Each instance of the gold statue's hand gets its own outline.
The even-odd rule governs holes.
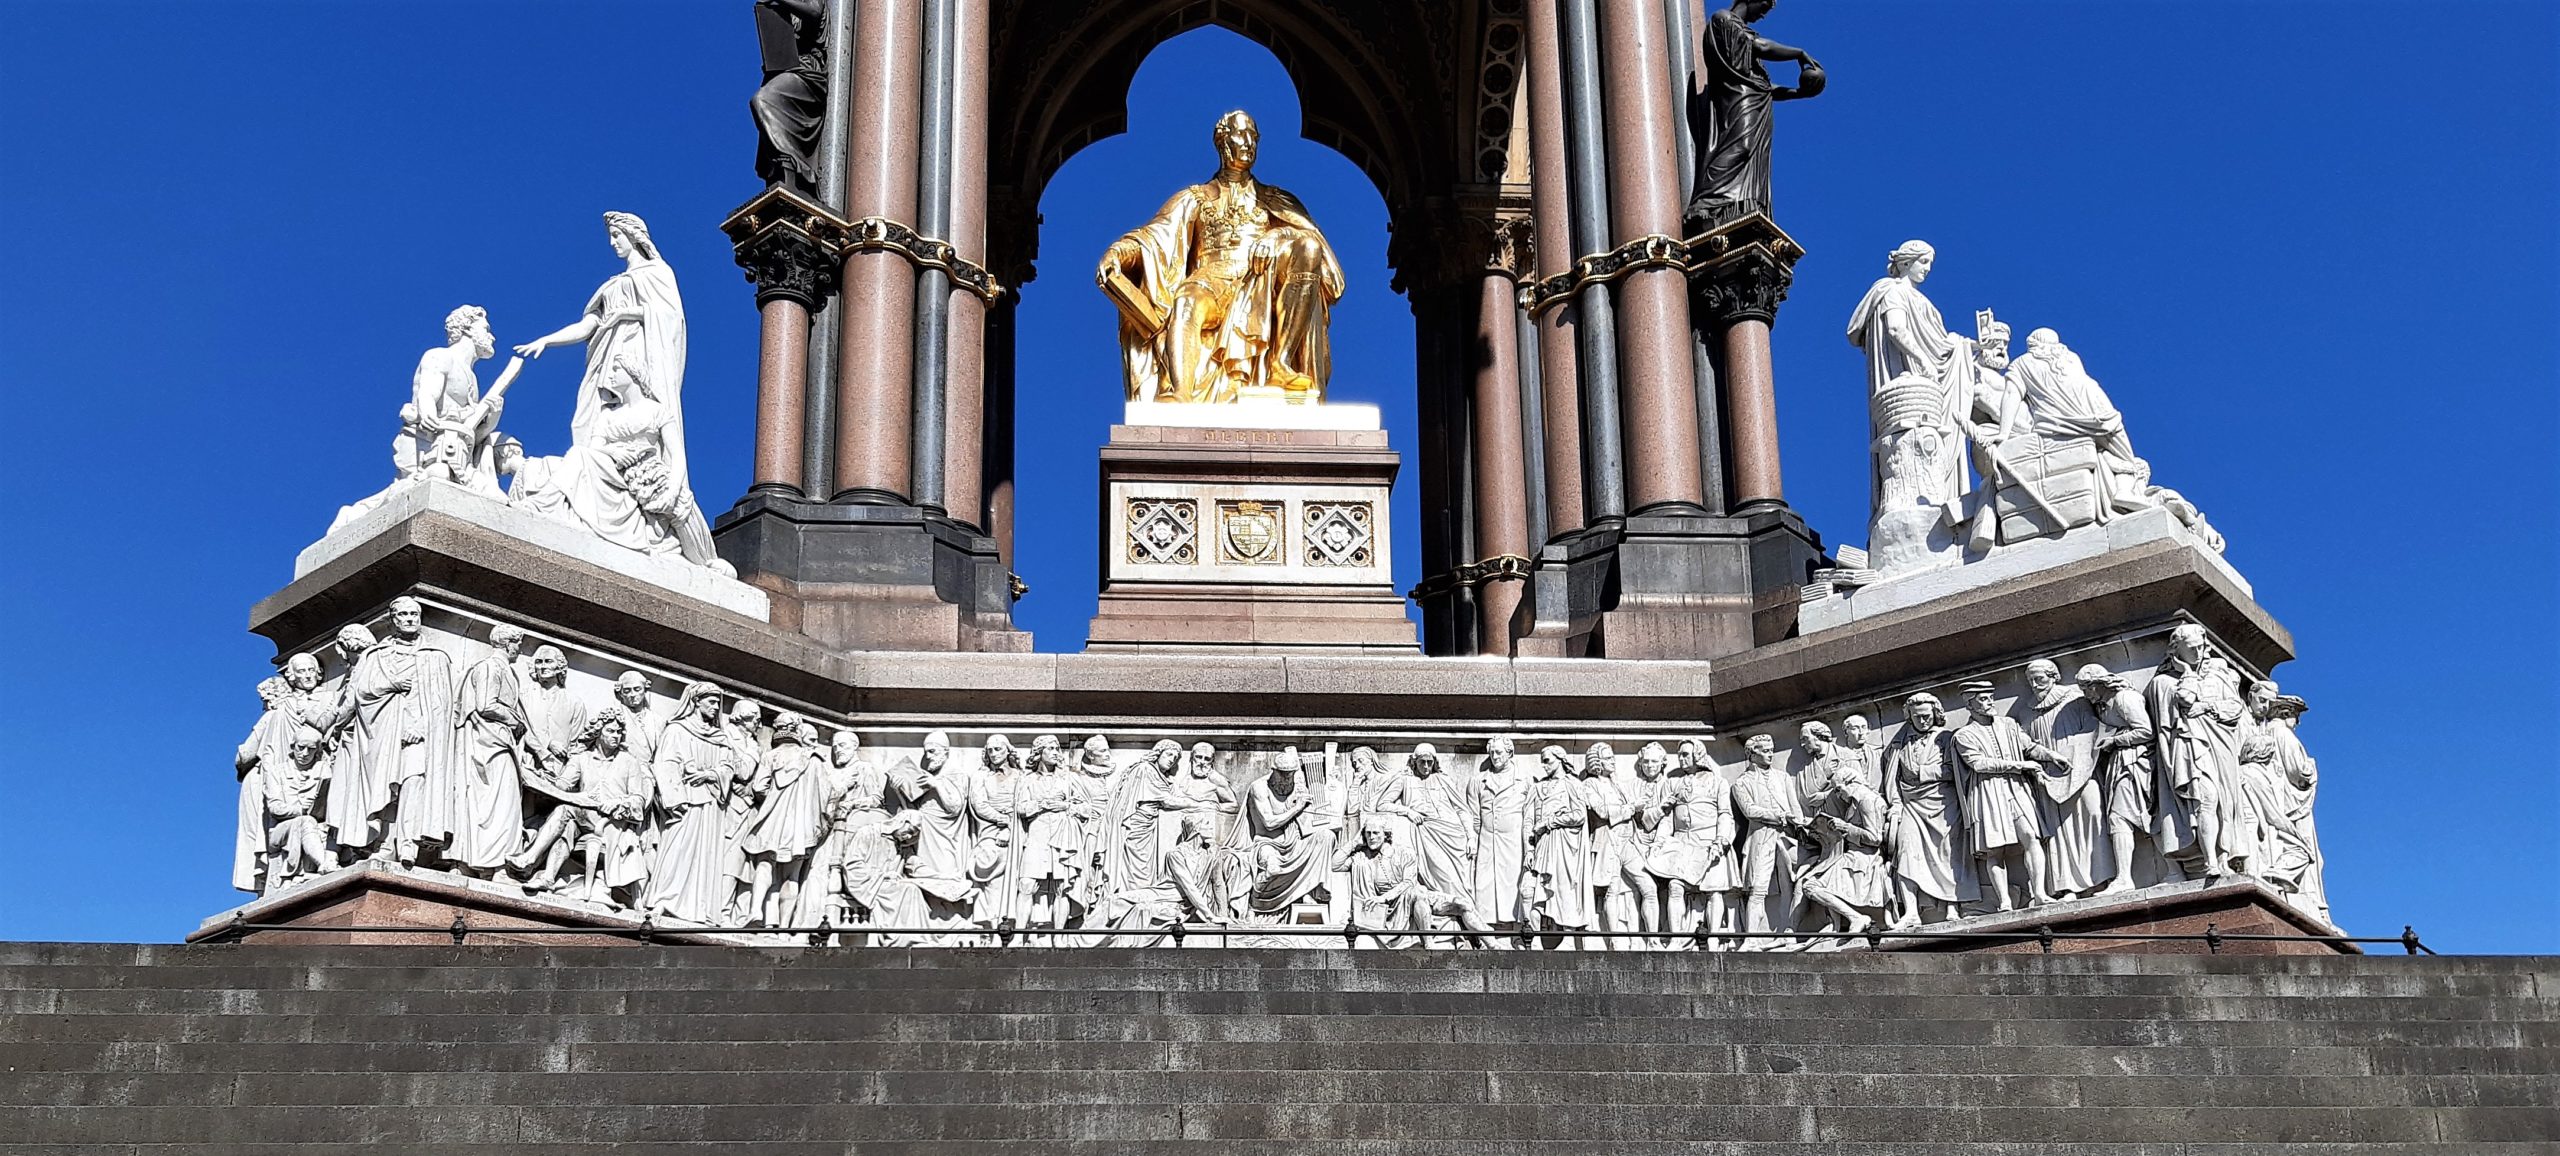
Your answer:
[[[1098,285],[1107,282],[1112,272],[1124,270],[1139,255],[1136,243],[1125,237],[1108,246],[1096,270],[1096,281]]]

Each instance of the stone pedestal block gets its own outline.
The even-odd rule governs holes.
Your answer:
[[[1803,577],[1820,553],[1818,540],[1790,508],[1775,504],[1726,516],[1676,510],[1639,513],[1547,546],[1532,574],[1530,595],[1536,629],[1518,642],[1521,655],[1642,659],[1711,659],[1740,653],[1793,636]]]
[[[1399,462],[1371,412],[1354,429],[1249,425],[1117,425],[1102,452],[1101,594],[1086,650],[1411,654],[1418,638],[1391,575],[1390,493]],[[1183,407],[1240,422],[1254,420],[1239,407]]]
[[[773,595],[773,622],[836,648],[856,650],[1028,652],[1031,636],[1011,625],[1012,577],[990,536],[915,505],[814,502],[785,493],[751,492],[717,522],[713,532],[721,555],[737,567],[741,578]]]

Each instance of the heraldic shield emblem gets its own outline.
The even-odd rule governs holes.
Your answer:
[[[1253,501],[1223,501],[1219,503],[1218,532],[1221,562],[1250,565],[1276,565],[1282,561],[1282,530],[1279,504]]]

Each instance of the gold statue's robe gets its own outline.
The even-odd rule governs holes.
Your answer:
[[[1329,311],[1345,287],[1340,263],[1298,199],[1284,190],[1248,179],[1197,184],[1176,193],[1150,222],[1126,235],[1105,259],[1107,281],[1116,262],[1132,293],[1153,306],[1153,319],[1123,303],[1121,333],[1128,396],[1134,400],[1224,403],[1258,396],[1312,403],[1320,400],[1330,376]]]

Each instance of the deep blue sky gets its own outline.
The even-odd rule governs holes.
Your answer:
[[[1864,538],[1864,371],[1841,326],[1891,246],[1916,235],[1941,252],[1929,290],[1952,320],[1988,305],[2019,327],[2056,327],[2112,392],[2160,479],[2202,504],[2304,656],[2277,676],[2314,705],[2302,732],[2325,769],[2320,818],[2339,919],[2362,933],[2413,924],[2448,950],[2560,950],[2560,770],[2555,770],[2555,322],[2560,320],[2555,6],[2535,0],[2402,3],[1846,0],[1788,4],[1766,27],[1825,62],[1830,91],[1781,109],[1778,216],[1809,249],[1775,338],[1788,494],[1830,542]],[[744,1],[499,3],[0,3],[0,541],[0,763],[10,805],[0,852],[0,937],[171,939],[229,904],[230,761],[272,651],[242,625],[340,505],[379,488],[408,371],[455,303],[483,303],[508,344],[566,324],[614,264],[599,232],[602,209],[642,213],[680,275],[691,318],[688,430],[702,504],[723,510],[748,481],[755,331],[751,300],[714,225],[754,190],[744,101],[757,76]],[[1214,29],[1160,47],[1136,79],[1129,133],[1078,154],[1047,190],[1042,272],[1022,303],[1022,617],[1046,649],[1076,649],[1093,603],[1094,452],[1119,404],[1107,309],[1087,279],[1100,248],[1210,166],[1206,126],[1228,106],[1252,109],[1265,126],[1264,176],[1301,194],[1341,251],[1353,288],[1336,316],[1337,397],[1385,404],[1399,445],[1412,445],[1410,313],[1385,287],[1383,203],[1343,158],[1298,139],[1295,91],[1267,51]],[[511,395],[506,425],[544,453],[563,445],[574,372],[546,358]]]

